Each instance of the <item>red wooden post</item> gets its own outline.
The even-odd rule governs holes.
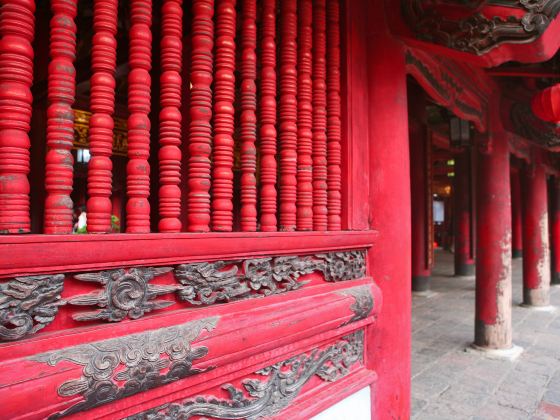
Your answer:
[[[511,173],[511,193],[512,215],[512,258],[518,258],[522,257],[523,248],[522,233],[522,198],[521,185],[520,172],[518,168],[512,168]]]
[[[325,0],[314,0],[313,9],[313,124],[313,136],[313,223],[315,231],[326,231],[328,226],[327,193],[327,138],[326,133],[327,123],[326,69],[326,19]]]
[[[340,21],[339,0],[327,0],[327,73],[326,77],[327,99],[327,165],[328,230],[341,230],[342,199],[341,194],[341,165],[342,161],[341,138],[341,99],[340,95],[341,83],[340,68],[341,64],[340,49]]]
[[[313,161],[312,157],[313,147],[312,131],[313,117],[312,99],[313,95],[313,86],[311,76],[313,63],[312,58],[312,48],[313,30],[312,26],[313,10],[313,0],[300,0],[298,4],[298,118],[298,147],[297,194],[297,229],[302,231],[307,230],[313,230]]]
[[[90,198],[87,203],[87,229],[89,233],[108,233],[111,229],[111,215],[112,207],[110,198],[112,190],[112,164],[111,160],[114,124],[112,115],[114,111],[115,95],[115,81],[114,74],[116,63],[116,42],[115,37],[117,30],[118,0],[94,0],[94,14],[93,25],[94,33],[92,51],[92,68],[90,105],[92,113],[89,132],[90,140],[91,158],[88,169],[88,193]]]
[[[73,204],[70,195],[72,191],[73,179],[73,157],[71,152],[74,136],[74,116],[72,108],[75,98],[75,73],[74,62],[76,54],[76,33],[77,29],[74,20],[77,14],[77,0],[51,0],[51,8],[53,16],[51,21],[50,50],[51,61],[49,65],[48,90],[47,152],[45,159],[45,188],[47,195],[45,200],[44,215],[44,234],[67,234],[72,233],[73,225]]]
[[[127,188],[128,200],[126,208],[126,233],[150,233],[150,205],[148,201],[150,190],[150,167],[148,161],[150,150],[150,121],[149,117],[151,97],[151,78],[150,74],[152,58],[151,50],[152,46],[152,35],[151,31],[152,15],[152,0],[131,0],[130,5],[129,54],[128,99],[128,145]]]
[[[472,211],[471,188],[471,155],[470,150],[466,150],[455,157],[455,167],[454,212],[455,232],[454,236],[455,244],[454,260],[455,270],[455,275],[460,276],[470,276],[474,275],[474,261],[471,254],[471,229]]]
[[[241,196],[240,225],[242,231],[257,231],[257,215],[256,206],[257,202],[256,169],[256,123],[257,91],[255,82],[257,74],[257,59],[255,51],[257,43],[256,21],[257,9],[256,0],[242,0],[241,40],[242,56],[241,63],[241,116],[240,129],[241,151]]]
[[[182,53],[183,19],[182,0],[164,0],[162,11],[161,67],[160,84],[160,96],[159,135],[160,149],[158,153],[159,167],[159,216],[158,231],[163,232],[180,232],[183,224],[179,218],[181,214],[181,168],[182,118],[180,109],[182,97]]]
[[[0,113],[1,117],[0,122],[0,233],[26,233],[30,231],[30,187],[28,176],[30,169],[30,142],[28,134],[30,127],[32,96],[30,89],[33,78],[33,49],[31,43],[33,41],[35,24],[34,20],[35,4],[34,0],[22,0],[14,1],[2,0],[0,11]]]
[[[276,215],[277,205],[277,198],[276,181],[277,177],[276,146],[277,136],[276,127],[276,86],[276,0],[263,0],[262,9],[261,59],[260,112],[260,151],[261,155],[260,170],[261,191],[260,198],[261,206],[260,227],[262,231],[277,231],[277,219]]]
[[[523,177],[525,182],[524,192],[525,196],[523,215],[523,304],[529,306],[541,307],[549,305],[550,274],[548,216],[546,173],[538,149],[535,158],[531,166],[527,166]]]
[[[279,105],[280,141],[280,229],[284,231],[291,231],[296,230],[297,168],[297,72],[296,68],[297,62],[297,45],[296,41],[297,33],[297,0],[285,0],[280,3],[280,101]]]
[[[552,181],[552,215],[551,238],[552,263],[551,268],[551,283],[556,285],[560,284],[560,179],[556,176]]]
[[[192,232],[206,232],[210,230],[210,197],[211,173],[212,131],[211,123],[212,115],[212,92],[211,87],[213,79],[213,59],[212,55],[214,27],[213,23],[214,7],[214,0],[193,0],[191,71],[190,122],[189,145],[189,163],[188,230]]]
[[[219,0],[217,5],[216,20],[215,82],[214,89],[214,166],[212,182],[213,186],[212,223],[214,231],[233,231],[233,186],[234,142],[233,138],[234,124],[235,76],[235,49],[236,19],[235,0]]]
[[[512,297],[511,280],[511,218],[509,172],[509,153],[507,137],[502,132],[493,132],[488,152],[480,150],[477,159],[478,168],[477,177],[477,226],[476,303],[475,346],[484,349],[497,349],[504,350],[512,348],[511,302]],[[498,116],[497,112],[491,116]]]

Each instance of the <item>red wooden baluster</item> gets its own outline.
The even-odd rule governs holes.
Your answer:
[[[234,146],[233,134],[234,130],[235,71],[235,45],[236,19],[235,0],[218,0],[216,22],[215,82],[214,87],[214,150],[213,154],[214,166],[212,182],[213,192],[212,213],[213,231],[233,231],[233,180]]]
[[[117,26],[118,0],[94,0],[94,10],[93,27],[94,31],[91,66],[93,74],[91,78],[91,114],[89,135],[90,139],[91,158],[88,169],[88,188],[89,198],[87,204],[87,229],[89,233],[105,233],[111,231],[111,215],[112,207],[110,198],[112,187],[112,164],[111,160],[114,124],[112,115],[114,111],[115,93],[116,40]]]
[[[328,224],[328,230],[341,230],[341,128],[340,65],[340,23],[339,0],[327,0],[327,77],[326,81],[327,91],[327,156],[328,166],[327,170]]]
[[[151,98],[151,78],[150,74],[152,58],[151,50],[152,44],[151,26],[152,22],[152,0],[130,0],[129,58],[128,93],[128,145],[127,186],[128,200],[126,210],[127,224],[126,233],[150,233],[150,205],[148,199],[150,191],[150,167],[148,161],[150,149],[150,121],[149,117]]]
[[[47,130],[46,139],[47,143],[45,184],[46,196],[44,212],[44,234],[67,234],[72,233],[73,225],[73,204],[70,195],[72,191],[73,179],[73,157],[71,151],[73,146],[74,132],[74,116],[72,108],[75,98],[75,70],[74,63],[76,55],[76,34],[77,30],[75,22],[78,0],[51,0],[51,8],[53,16],[50,25],[50,55],[51,59],[48,71],[48,91]]]
[[[31,0],[2,0],[0,11],[0,174],[0,233],[25,233],[30,231],[30,201],[29,197],[30,187],[28,176],[30,169],[30,142],[28,134],[30,127],[32,96],[30,89],[33,77],[33,49],[31,44],[34,34],[34,22],[35,2]]]
[[[294,231],[296,226],[297,168],[297,73],[296,67],[297,63],[297,44],[296,40],[297,32],[297,0],[285,0],[280,3],[280,33],[281,37],[280,44],[280,58],[281,62],[280,73],[280,103],[279,107],[280,133],[280,227],[282,231]]]
[[[298,167],[297,224],[298,230],[313,230],[313,192],[312,125],[313,121],[312,94],[313,87],[311,78],[312,66],[312,9],[312,0],[299,0],[298,7],[298,131]]]
[[[210,202],[211,166],[210,157],[212,149],[212,129],[211,125],[212,113],[212,93],[211,86],[213,78],[213,24],[214,0],[193,0],[191,80],[190,113],[191,120],[189,138],[189,171],[188,230],[192,232],[209,232],[210,218]]]
[[[314,230],[321,231],[327,230],[327,145],[326,128],[327,124],[326,105],[326,63],[325,59],[326,53],[326,21],[325,0],[314,0],[313,5],[313,120],[312,134],[313,138],[313,212]]]
[[[240,128],[241,150],[241,198],[240,225],[242,231],[257,231],[257,212],[256,207],[257,201],[256,160],[256,130],[257,88],[256,90],[257,63],[256,52],[257,40],[256,21],[257,9],[256,0],[242,0],[241,40],[242,56],[241,65],[241,121]]]
[[[276,127],[276,91],[277,87],[276,78],[276,0],[263,0],[262,11],[261,63],[261,72],[260,76],[261,82],[260,109],[260,150],[261,154],[260,169],[261,186],[260,207],[260,227],[262,231],[277,231],[276,213],[277,209],[277,198],[276,183],[277,177],[276,144],[277,136]]]
[[[182,0],[165,0],[162,11],[161,67],[160,86],[160,101],[161,105],[159,135],[160,135],[159,166],[160,185],[159,192],[159,211],[160,219],[158,227],[160,232],[181,232],[182,224],[180,219],[181,211],[181,191],[180,187],[181,175],[181,162],[182,154],[181,150],[182,118],[180,109],[182,100],[182,36],[183,19]]]

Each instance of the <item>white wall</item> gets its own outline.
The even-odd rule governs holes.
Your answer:
[[[371,420],[371,408],[370,387],[366,387],[327,409],[318,415],[312,418],[312,420]]]

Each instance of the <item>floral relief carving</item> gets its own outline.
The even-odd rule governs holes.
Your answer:
[[[255,372],[261,379],[247,379],[242,381],[243,389],[239,389],[230,384],[226,384],[222,387],[229,393],[229,399],[221,399],[211,396],[198,396],[179,403],[168,404],[130,417],[126,420],[182,420],[197,416],[206,416],[219,419],[241,419],[254,420],[271,417],[279,413],[293,401],[312,377],[316,376],[325,381],[334,382],[349,374],[352,367],[363,359],[364,342],[363,331],[359,330],[341,339],[337,342],[323,349],[316,349],[270,366]]]
[[[196,305],[206,305],[240,299],[267,296],[298,289],[307,282],[299,280],[301,276],[317,272],[323,274],[325,281],[334,282],[361,278],[366,274],[365,251],[347,251],[300,257],[296,256],[287,256],[271,258],[259,258],[240,261],[219,261],[211,263],[205,263],[184,264],[177,267],[175,274],[178,280],[183,286],[178,292],[180,299]]]
[[[31,359],[54,366],[63,361],[83,366],[81,378],[65,381],[58,389],[58,394],[62,397],[82,396],[83,400],[71,406],[62,412],[54,414],[50,418],[56,418],[90,409],[143,391],[164,385],[211,369],[200,369],[194,366],[195,361],[207,355],[209,350],[204,346],[193,347],[192,343],[205,331],[211,331],[217,325],[218,317],[212,317],[179,325],[76,346],[41,354]]]
[[[58,308],[66,303],[60,296],[63,290],[64,274],[18,277],[4,283],[0,283],[0,341],[11,341],[20,339],[33,334],[50,324],[58,313]]]
[[[171,300],[155,300],[157,296],[175,292],[181,286],[173,285],[152,285],[148,283],[156,277],[174,269],[170,267],[160,267],[156,268],[133,268],[126,270],[122,269],[75,275],[75,278],[81,281],[96,282],[103,286],[102,290],[74,297],[69,300],[70,304],[75,305],[98,306],[99,310],[87,312],[81,312],[72,316],[76,320],[80,321],[103,320],[114,322],[122,321],[127,318],[137,319],[154,310],[163,309],[175,303]]]

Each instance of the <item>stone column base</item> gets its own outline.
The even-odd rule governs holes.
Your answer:
[[[478,354],[487,358],[493,359],[497,359],[513,361],[517,359],[523,352],[523,348],[516,345],[512,345],[512,347],[505,349],[491,349],[479,346],[473,343],[471,346],[466,348],[465,351],[471,353]]]
[[[512,258],[514,259],[518,259],[522,258],[523,254],[523,253],[522,249],[513,249],[512,252]]]
[[[429,291],[430,287],[431,280],[431,276],[413,276],[412,279],[412,291],[415,292],[424,292]]]
[[[464,277],[471,277],[475,275],[475,264],[455,264],[455,276]]]

